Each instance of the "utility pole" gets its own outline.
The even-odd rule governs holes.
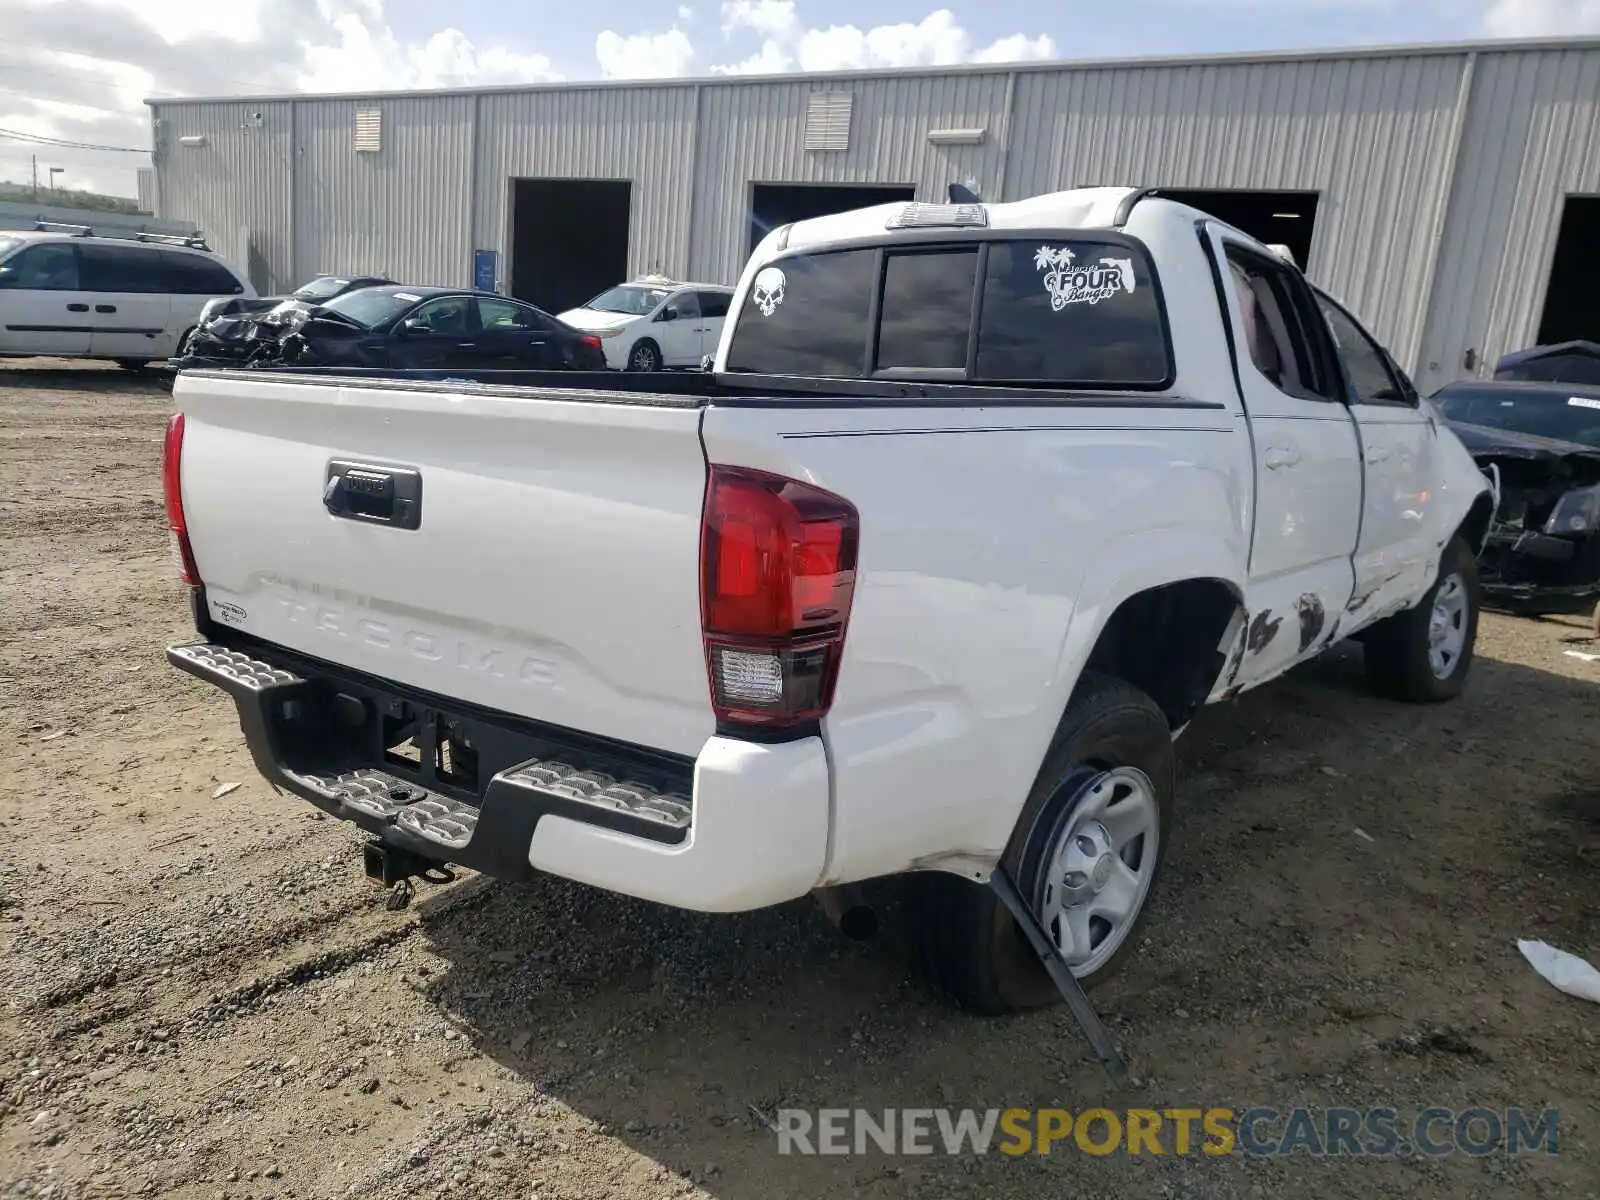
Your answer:
[[[31,155],[32,175],[32,191],[33,201],[37,204],[39,197],[39,192],[37,162],[37,155]]]

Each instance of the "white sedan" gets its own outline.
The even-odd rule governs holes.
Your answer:
[[[655,277],[648,277],[608,289],[582,306],[559,314],[560,321],[601,338],[609,368],[648,372],[670,368],[698,368],[706,355],[715,354],[734,289],[719,285],[677,282]]]

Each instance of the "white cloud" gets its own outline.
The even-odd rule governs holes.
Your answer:
[[[764,36],[759,52],[739,62],[711,68],[718,74],[754,74],[787,71],[797,65],[801,71],[811,71],[953,65],[965,62],[989,63],[1046,59],[1055,56],[1056,47],[1048,35],[1032,37],[1018,32],[979,48],[949,9],[938,9],[916,23],[905,22],[862,29],[854,25],[833,25],[826,28],[802,28],[793,0],[725,0],[722,9],[725,32],[748,30]]]
[[[792,38],[799,28],[795,0],[724,0],[722,7],[723,29],[730,32],[741,29],[751,30],[770,40],[781,41]]]
[[[693,46],[686,35],[675,27],[659,35],[637,35],[623,36],[607,29],[597,37],[595,51],[602,75],[607,78],[626,79],[666,78],[687,74],[694,57]]]
[[[0,42],[0,127],[77,142],[132,147],[149,146],[149,119],[142,97],[414,88],[545,81],[561,77],[547,55],[478,44],[455,28],[444,28],[418,40],[401,40],[389,25],[382,0],[271,0],[229,0],[226,21],[196,21],[191,0],[4,0],[6,35]],[[65,168],[65,180],[82,187],[133,194],[133,169],[150,161],[142,156],[60,148],[48,149],[0,139],[0,179],[25,177],[31,153]]]
[[[533,47],[477,42],[450,25],[402,37],[391,23],[384,0],[228,0],[226,21],[195,21],[193,0],[0,0],[6,31],[0,41],[0,128],[95,145],[147,147],[151,133],[143,97],[386,90],[543,82],[571,74],[619,79],[678,77],[707,67],[683,29],[704,3],[673,0],[679,22],[664,33],[599,33],[592,63],[560,64]],[[709,70],[725,75],[1010,61],[1051,57],[1056,48],[1048,36],[1020,32],[980,45],[945,7],[916,22],[808,27],[804,0],[719,0],[716,7],[728,49]],[[26,178],[33,153],[77,185],[132,194],[134,167],[149,164],[144,156],[35,145],[0,138],[0,178]],[[1489,24],[1521,23],[1515,32],[1593,28],[1598,0],[1479,0],[1492,6]],[[1338,0],[1348,4],[1391,0]]]
[[[517,53],[498,46],[480,50],[464,33],[452,27],[437,32],[421,43],[402,44],[387,25],[346,14],[334,22],[337,44],[309,46],[296,81],[301,89],[314,92],[369,89],[430,88],[541,82],[563,78],[546,55]]]
[[[1048,60],[1057,57],[1056,45],[1049,36],[1042,34],[1033,38],[1023,34],[1016,34],[1000,39],[972,55],[972,61],[980,63],[1006,63]]]
[[[828,70],[929,65],[952,65],[963,61],[970,52],[970,38],[949,10],[938,10],[916,24],[906,23],[879,26],[863,31],[852,25],[809,30],[801,37],[798,55],[802,70]]]
[[[1483,23],[1485,31],[1496,37],[1527,37],[1564,36],[1600,33],[1600,0],[1493,0],[1484,16]]]
[[[793,69],[794,61],[791,55],[775,41],[769,40],[764,42],[757,53],[736,63],[724,65],[714,65],[711,69],[714,74],[727,75],[759,75],[784,73]]]

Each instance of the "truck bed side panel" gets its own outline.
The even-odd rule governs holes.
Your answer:
[[[961,867],[967,854],[981,871],[1005,844],[1098,631],[1127,594],[1176,579],[1211,576],[1236,584],[1248,551],[1250,459],[1242,415],[1221,405],[1187,408],[1109,401],[1102,407],[875,408],[770,410],[709,408],[703,429],[709,459],[805,478],[854,502],[862,517],[858,580],[835,702],[824,727],[835,779],[829,882],[846,882],[919,866]]]

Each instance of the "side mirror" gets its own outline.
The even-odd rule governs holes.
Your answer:
[[[400,337],[424,336],[430,332],[429,327],[419,319],[412,317],[402,322],[397,331]]]
[[[674,321],[678,319],[678,314],[677,310],[671,308],[667,308],[662,310],[657,319],[658,320],[664,322]]]

